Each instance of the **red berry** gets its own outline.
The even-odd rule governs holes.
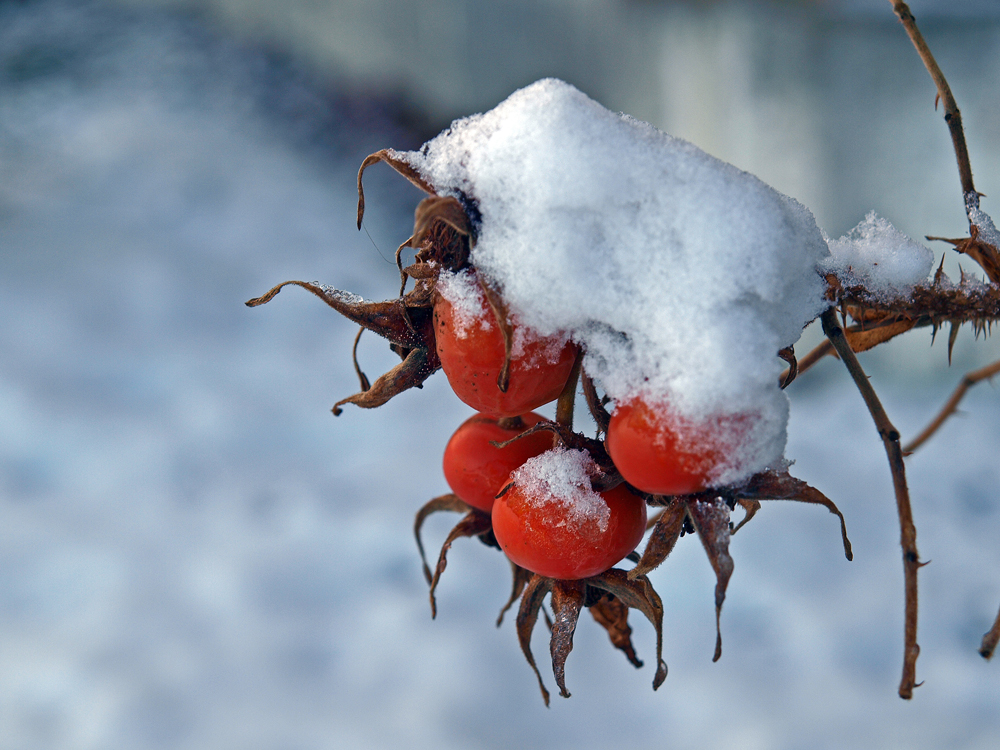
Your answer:
[[[539,415],[532,412],[521,416],[522,424],[515,427],[501,426],[496,418],[481,414],[469,418],[456,430],[445,448],[443,466],[445,478],[454,493],[466,503],[487,512],[491,510],[497,493],[510,478],[510,473],[529,459],[551,449],[553,442],[552,432],[543,431],[522,438],[503,448],[494,447],[491,442],[506,442],[544,419]]]
[[[571,372],[577,351],[575,344],[557,337],[540,337],[513,321],[517,350],[511,359],[507,392],[502,392],[496,383],[505,359],[504,341],[500,329],[479,288],[475,285],[478,298],[464,303],[460,312],[452,302],[438,294],[434,306],[434,323],[437,353],[452,389],[461,400],[478,411],[498,417],[522,415],[557,398],[561,392]]]
[[[646,504],[623,484],[600,494],[590,487],[590,476],[579,467],[588,463],[594,469],[593,461],[580,451],[555,449],[529,461],[515,473],[510,486],[494,503],[492,517],[494,535],[510,559],[517,565],[544,576],[567,580],[585,578],[604,572],[636,548],[644,535],[646,520]]]

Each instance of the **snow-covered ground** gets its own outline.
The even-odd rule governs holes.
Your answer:
[[[356,330],[315,299],[291,289],[260,310],[242,304],[282,279],[318,279],[375,299],[394,295],[398,280],[390,255],[409,229],[417,192],[383,167],[366,173],[369,237],[354,230],[357,155],[386,145],[413,149],[412,136],[375,114],[359,132],[345,105],[290,68],[215,40],[190,21],[98,10],[88,4],[38,3],[0,7],[0,732],[3,749],[194,748],[613,748],[654,744],[680,748],[995,747],[1000,733],[1000,665],[985,663],[975,652],[1000,603],[1000,400],[988,384],[975,388],[957,418],[908,462],[922,557],[919,679],[927,680],[908,704],[895,696],[902,658],[902,571],[891,486],[880,443],[855,390],[835,360],[825,361],[792,387],[788,453],[793,473],[825,491],[845,512],[856,560],[843,559],[836,519],[818,507],[771,503],[732,541],[736,566],[723,614],[724,657],[714,665],[713,575],[698,542],[686,537],[653,579],[666,605],[665,652],[671,675],[655,694],[650,667],[636,671],[608,645],[603,631],[582,618],[566,674],[573,697],[545,710],[509,620],[499,631],[492,622],[508,591],[507,566],[499,554],[469,540],[456,543],[438,594],[438,619],[432,620],[411,530],[413,512],[445,489],[439,459],[448,436],[470,411],[449,393],[442,374],[378,410],[329,415],[329,406],[357,388],[348,352]],[[925,332],[865,360],[890,415],[906,436],[920,428],[965,370],[999,356],[997,345],[961,333],[952,370],[913,367],[915,358],[945,361],[944,341],[928,351]],[[395,359],[375,338],[362,340],[361,360],[371,376]],[[650,665],[653,633],[635,616],[636,646]],[[440,541],[452,519],[434,517],[426,538]],[[534,649],[542,662],[547,646],[539,632]]]

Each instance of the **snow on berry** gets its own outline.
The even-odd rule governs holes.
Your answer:
[[[477,219],[477,240],[471,256],[476,269],[501,291],[511,312],[542,335],[567,331],[586,348],[585,368],[614,400],[625,400],[641,394],[665,402],[694,423],[726,413],[757,412],[764,417],[740,450],[732,453],[712,478],[719,483],[738,481],[779,460],[783,456],[788,405],[776,382],[783,365],[775,353],[796,341],[803,326],[822,312],[824,284],[816,268],[830,253],[809,210],[750,175],[629,116],[612,113],[565,82],[547,78],[516,92],[490,112],[461,119],[418,151],[391,154],[414,168],[439,194],[457,197]]]

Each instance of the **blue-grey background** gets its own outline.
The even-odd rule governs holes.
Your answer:
[[[654,694],[651,669],[633,670],[585,614],[567,667],[572,699],[544,708],[510,622],[492,626],[509,586],[505,560],[476,542],[456,542],[432,622],[411,530],[413,512],[446,488],[438,465],[444,442],[469,411],[451,395],[441,374],[378,410],[329,415],[331,403],[357,389],[349,355],[354,328],[309,295],[290,289],[260,310],[242,304],[285,278],[318,279],[372,298],[390,298],[398,287],[391,256],[410,228],[418,192],[384,167],[369,171],[367,233],[354,229],[356,169],[364,155],[381,147],[414,148],[457,117],[490,107],[517,87],[545,75],[561,75],[612,109],[629,111],[755,173],[812,207],[825,231],[838,237],[874,208],[909,234],[958,236],[966,231],[951,147],[931,85],[886,1],[750,4],[608,0],[287,2],[222,0],[143,2],[0,2],[0,749],[147,748],[610,748],[651,745],[679,748],[993,748],[1000,737],[1000,669],[975,653],[1000,604],[1000,401],[988,383],[973,389],[957,418],[907,463],[922,557],[919,689],[910,704],[898,699],[903,603],[898,528],[884,453],[860,399],[836,361],[825,361],[793,386],[789,449],[794,473],[825,491],[846,513],[856,561],[843,559],[836,519],[820,508],[771,503],[732,541],[736,565],[723,615],[724,656],[714,665],[713,576],[697,541],[686,537],[653,579],[665,602],[666,684]],[[911,3],[960,100],[979,190],[1000,196],[1000,17],[993,2]],[[908,436],[923,426],[965,371],[1000,357],[997,344],[965,329],[949,370],[944,342],[921,330],[863,359],[896,425]],[[370,376],[389,368],[394,358],[375,338],[363,339],[360,357]],[[639,656],[652,658],[652,630],[634,617]],[[427,527],[430,545],[438,544],[455,518],[433,518]],[[544,666],[548,646],[539,632],[534,650]]]

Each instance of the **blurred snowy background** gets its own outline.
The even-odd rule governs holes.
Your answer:
[[[841,236],[873,208],[912,236],[963,234],[965,224],[950,144],[929,80],[885,0],[760,4],[607,0],[431,0],[75,2],[0,2],[0,745],[4,750],[130,748],[608,748],[661,744],[674,748],[994,748],[1000,736],[1000,665],[985,663],[975,652],[1000,603],[1000,401],[990,384],[977,386],[956,418],[908,464],[922,557],[919,678],[927,681],[910,704],[897,699],[902,633],[902,573],[890,479],[880,444],[856,391],[835,361],[824,362],[790,388],[792,472],[825,491],[845,512],[856,561],[843,560],[836,519],[821,509],[771,503],[733,541],[736,568],[723,614],[724,656],[715,664],[712,572],[697,542],[687,537],[653,579],[666,604],[665,653],[671,676],[654,694],[650,667],[635,672],[585,615],[567,669],[572,698],[544,708],[509,621],[498,631],[492,623],[510,585],[505,561],[476,542],[458,541],[439,592],[439,617],[432,622],[410,525],[418,505],[446,490],[438,462],[446,439],[469,411],[449,393],[442,375],[379,410],[329,415],[331,403],[357,389],[349,355],[354,328],[307,294],[290,289],[262,310],[242,304],[282,279],[318,279],[375,299],[396,293],[392,252],[409,233],[418,192],[384,167],[368,172],[367,234],[354,229],[356,168],[365,154],[385,146],[412,149],[456,117],[491,107],[515,88],[545,75],[561,76],[614,110],[625,110],[752,172],[811,207],[829,235]],[[959,100],[980,191],[1000,196],[1000,13],[995,2],[911,2]],[[963,329],[949,370],[944,345],[922,330],[863,359],[897,426],[908,436],[924,425],[964,371],[1000,357],[1000,347]],[[370,376],[387,369],[394,357],[374,338],[362,342],[361,359]],[[652,659],[653,632],[638,616],[633,623],[639,656]],[[431,547],[457,518],[429,522]],[[534,651],[544,664],[547,646],[540,633]]]

